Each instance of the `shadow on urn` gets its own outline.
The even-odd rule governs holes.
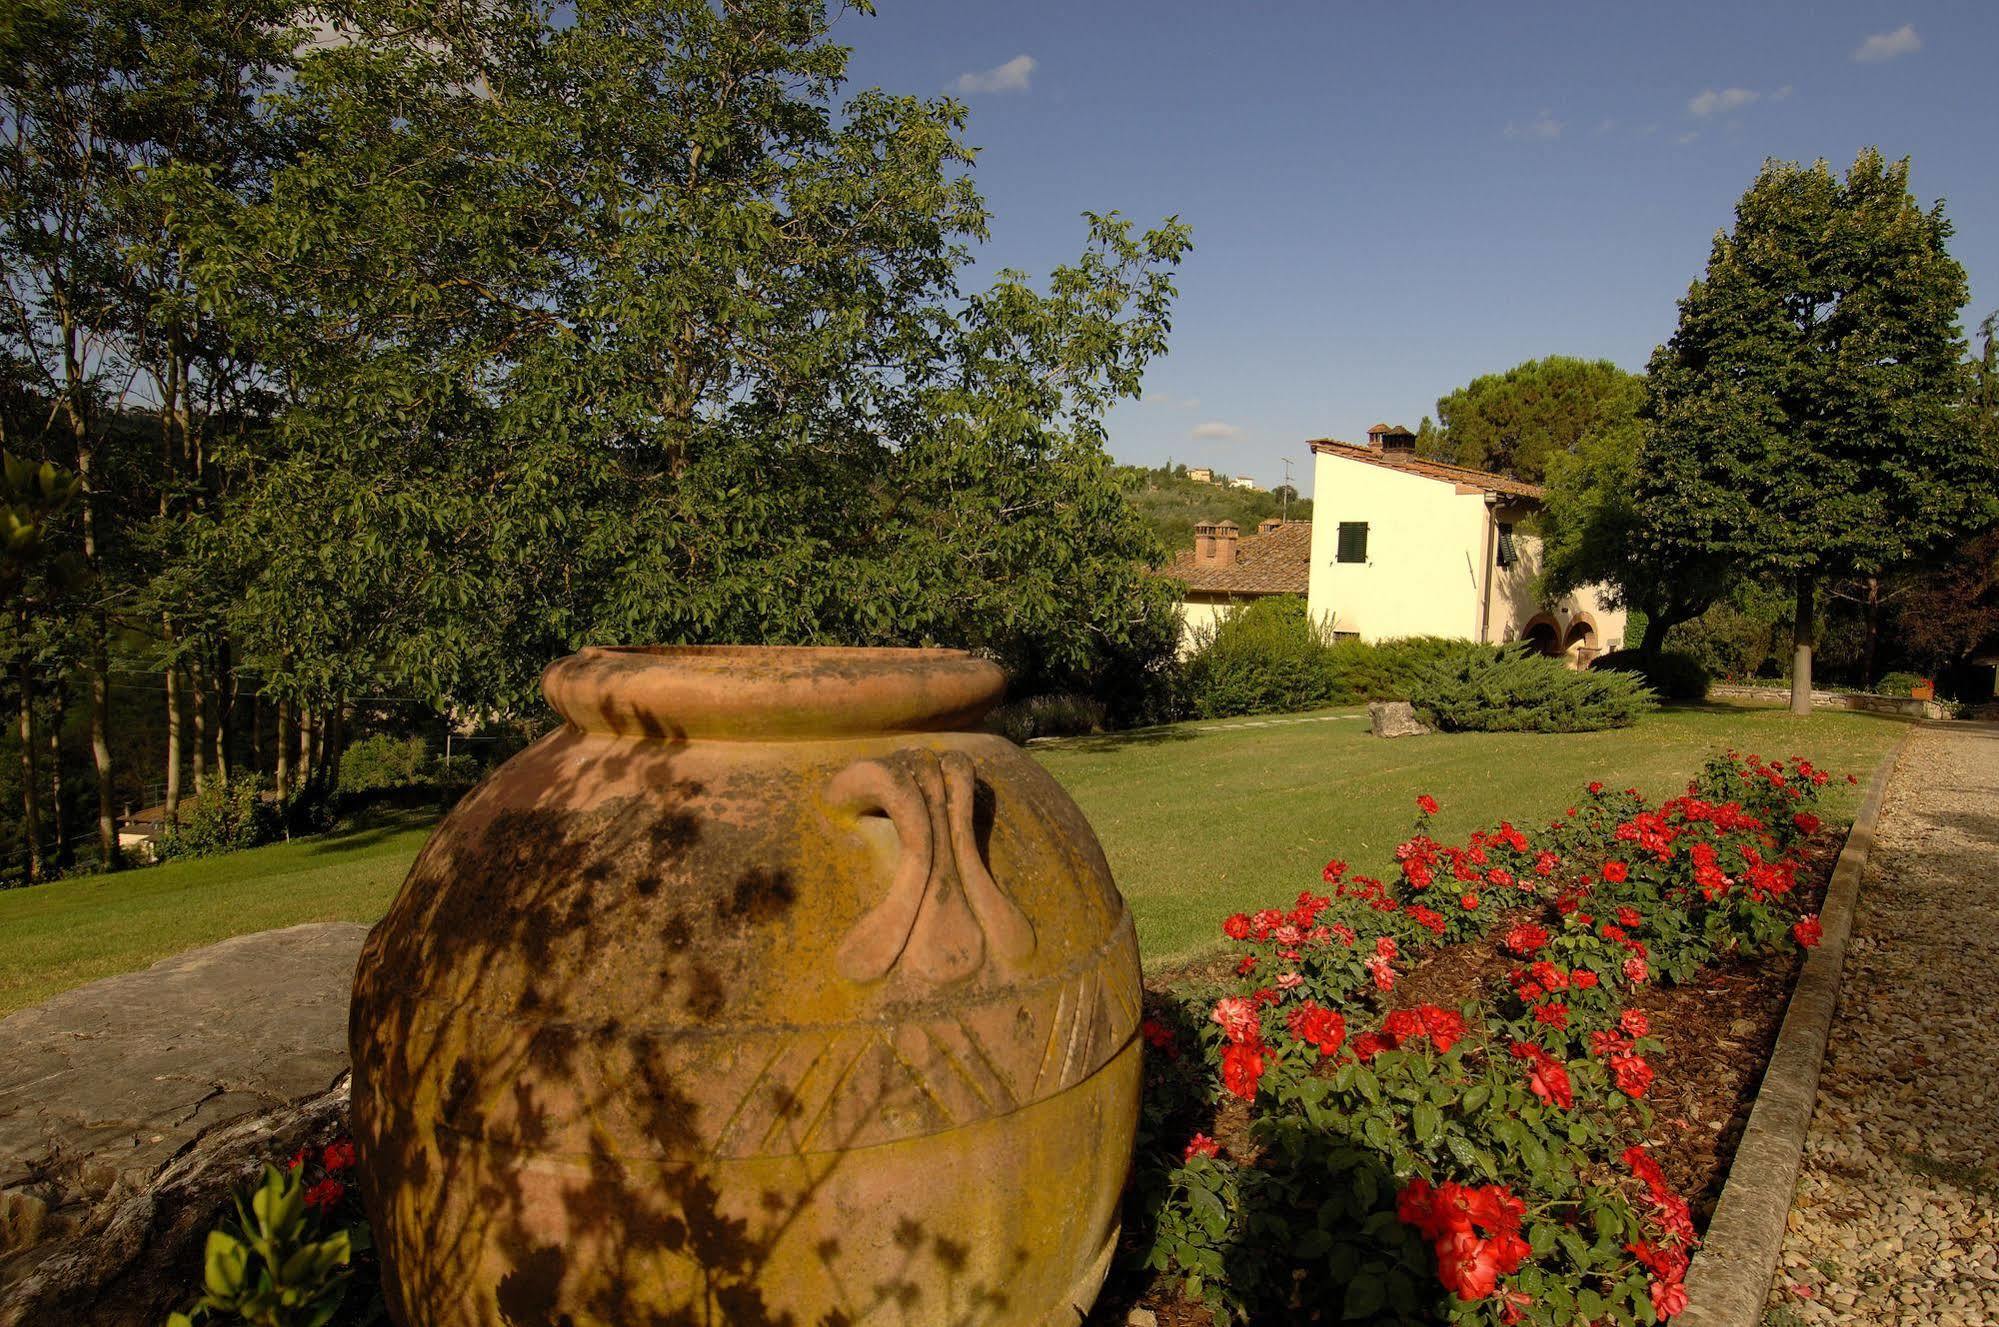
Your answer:
[[[1137,1113],[1139,981],[1133,927],[1086,820],[1058,785],[1004,738],[969,730],[1003,688],[997,667],[958,651],[688,647],[587,650],[551,665],[542,684],[567,724],[504,765],[444,820],[362,954],[351,1019],[356,1133],[391,1315],[406,1327],[470,1324],[1074,1324],[1090,1307],[1109,1261]]]

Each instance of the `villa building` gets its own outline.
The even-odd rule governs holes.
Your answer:
[[[1196,545],[1192,551],[1183,550],[1160,574],[1185,585],[1181,606],[1183,651],[1188,650],[1230,607],[1273,595],[1306,596],[1311,576],[1312,522],[1265,519],[1253,535],[1243,536],[1235,521],[1203,522],[1195,527]]]
[[[1380,424],[1369,430],[1367,444],[1314,440],[1314,483],[1308,594],[1309,612],[1339,635],[1373,640],[1426,634],[1490,642],[1528,640],[1544,653],[1582,667],[1599,654],[1623,646],[1626,614],[1607,605],[1595,586],[1546,604],[1535,595],[1534,582],[1541,567],[1541,540],[1520,527],[1544,499],[1542,488],[1512,478],[1419,457],[1414,452],[1415,435],[1403,427]]]

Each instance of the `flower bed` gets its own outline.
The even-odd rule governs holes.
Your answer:
[[[1507,823],[1451,846],[1428,833],[1435,802],[1420,798],[1414,833],[1397,851],[1397,879],[1375,881],[1335,861],[1290,907],[1228,917],[1229,956],[1155,995],[1147,1024],[1147,1098],[1128,1210],[1124,1292],[1110,1301],[1130,1303],[1134,1284],[1163,1320],[1652,1324],[1684,1308],[1683,1277],[1698,1235],[1696,1201],[1727,1165],[1728,1117],[1750,1088],[1778,1016],[1797,949],[1817,942],[1816,902],[1831,855],[1814,807],[1827,776],[1806,763],[1728,756],[1711,761],[1685,795],[1656,806],[1594,783],[1562,819],[1533,837]]]

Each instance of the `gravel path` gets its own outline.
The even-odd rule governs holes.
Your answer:
[[[1846,959],[1841,1003],[1831,1034],[1789,1229],[1763,1327],[1829,1323],[1999,1327],[1999,1066],[1992,1041],[1999,1014],[1999,724],[1928,725],[1915,731],[1890,781]]]

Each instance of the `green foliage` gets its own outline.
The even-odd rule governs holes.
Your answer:
[[[0,600],[9,599],[29,566],[45,556],[48,526],[72,502],[80,490],[80,479],[73,473],[45,460],[37,464],[17,458],[10,452],[0,451]]]
[[[984,726],[1021,745],[1036,737],[1057,737],[1087,735],[1104,731],[1108,718],[1105,706],[1089,697],[1070,694],[1044,694],[1006,703],[993,710]]]
[[[981,292],[959,287],[986,224],[958,103],[844,89],[847,55],[820,0],[592,0],[557,15],[527,0],[417,21],[416,39],[318,46],[270,106],[299,153],[278,171],[268,196],[237,201],[185,172],[182,234],[202,287],[287,400],[264,463],[237,499],[225,557],[249,576],[233,624],[285,688],[323,695],[373,676],[428,700],[515,711],[536,706],[536,680],[547,659],[588,641],[947,644],[987,650],[1025,692],[1080,690],[1122,704],[1177,643],[1172,591],[1145,573],[1163,555],[1104,453],[1103,418],[1164,346],[1187,228],[1172,220],[1143,232],[1115,215],[1086,215],[1084,253],[1039,284],[1004,270]],[[465,86],[506,88],[505,96],[465,97]]]
[[[439,781],[441,760],[433,756],[425,739],[415,736],[399,739],[384,734],[375,734],[351,744],[341,757],[337,788],[343,795],[428,786]]]
[[[1455,657],[1467,647],[1464,641],[1445,637],[1427,636],[1396,638],[1375,642],[1353,640],[1339,641],[1332,647],[1333,701],[1337,704],[1358,704],[1377,700],[1410,700],[1413,680],[1426,665]]]
[[[1188,694],[1193,714],[1203,718],[1309,709],[1333,703],[1336,691],[1330,631],[1310,619],[1304,598],[1293,595],[1272,595],[1231,609],[1200,637],[1186,663]]]
[[[1887,696],[1906,697],[1911,695],[1912,689],[1923,684],[1925,679],[1913,673],[1896,671],[1888,673],[1879,678],[1873,689],[1876,693]]]
[[[1738,680],[1759,675],[1774,675],[1788,672],[1789,659],[1784,652],[1784,636],[1792,615],[1787,595],[1766,585],[1742,581],[1698,616],[1671,628],[1670,647],[1693,658],[1712,677]]]
[[[1312,501],[1293,497],[1286,505],[1275,490],[1258,492],[1186,479],[1184,465],[1168,468],[1118,467],[1119,477],[1131,484],[1130,501],[1165,550],[1190,549],[1194,544],[1194,526],[1205,521],[1234,520],[1245,536],[1252,535],[1263,520],[1282,517],[1294,520],[1310,520]]]
[[[1651,690],[1663,699],[1671,701],[1697,701],[1705,699],[1712,679],[1706,669],[1691,655],[1676,651],[1665,651],[1649,659],[1638,649],[1624,649],[1601,655],[1590,664],[1592,670],[1624,672],[1636,675]]]
[[[1423,720],[1448,731],[1578,732],[1628,726],[1655,707],[1655,699],[1638,678],[1629,673],[1575,671],[1556,660],[1509,646],[1465,646],[1454,656],[1425,664],[1412,678],[1410,700]]]
[[[190,1312],[171,1314],[166,1327],[190,1327],[196,1322],[243,1323],[255,1327],[323,1327],[339,1311],[350,1275],[350,1259],[368,1240],[365,1226],[324,1231],[308,1206],[303,1165],[284,1170],[266,1164],[261,1184],[252,1192],[247,1208],[239,1197],[236,1222],[209,1232],[204,1250],[203,1293]]]
[[[1990,523],[1994,489],[1993,452],[1963,408],[1970,385],[1957,315],[1967,296],[1966,276],[1945,246],[1953,230],[1940,204],[1925,212],[1908,192],[1909,164],[1867,149],[1841,180],[1823,163],[1768,162],[1737,205],[1734,228],[1714,241],[1706,272],[1682,300],[1676,333],[1653,355],[1647,378],[1648,429],[1637,481],[1649,556],[1668,566],[1679,555],[1722,556],[1797,591],[1797,624],[1809,645],[1815,582],[1828,575],[1876,576],[1928,555],[1964,531]]]
[[[281,825],[279,809],[266,795],[266,785],[261,776],[250,774],[231,777],[226,782],[216,778],[195,798],[181,802],[178,823],[168,827],[155,845],[155,856],[162,861],[214,855],[255,847],[277,838]]]
[[[1606,360],[1588,361],[1561,355],[1520,364],[1504,373],[1483,376],[1437,400],[1441,428],[1418,428],[1418,452],[1470,467],[1511,475],[1530,482],[1540,482],[1556,457],[1574,453],[1590,440],[1631,430],[1643,397],[1643,379]]]

